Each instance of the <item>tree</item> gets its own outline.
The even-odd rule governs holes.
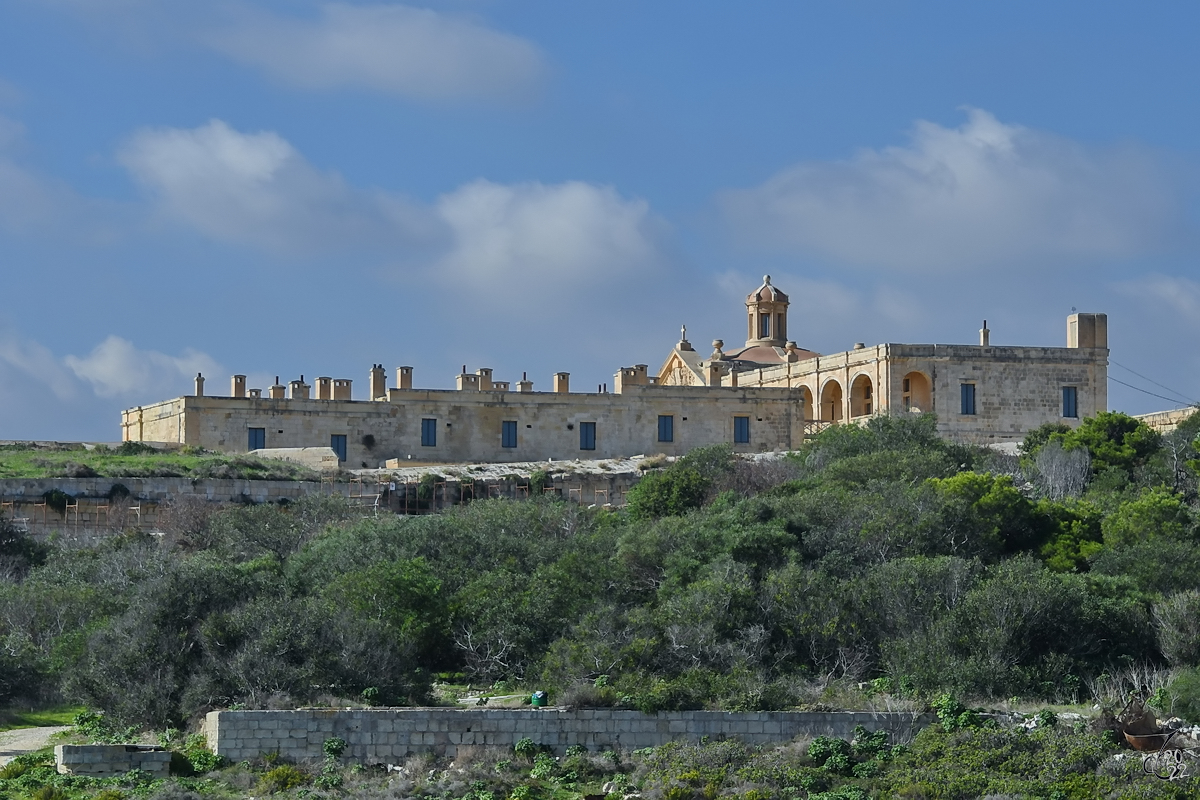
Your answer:
[[[1051,440],[1060,440],[1064,448],[1069,450],[1081,446],[1086,447],[1091,455],[1093,475],[1106,469],[1115,468],[1130,473],[1137,467],[1145,464],[1149,458],[1157,452],[1161,445],[1161,436],[1143,422],[1120,412],[1102,412],[1093,418],[1085,418],[1079,426],[1068,433],[1051,435]]]
[[[1190,510],[1177,495],[1164,487],[1144,491],[1138,498],[1120,505],[1116,511],[1105,518],[1102,524],[1104,542],[1112,547],[1128,545],[1147,540],[1164,538],[1181,540],[1190,539],[1194,532],[1194,522]]]

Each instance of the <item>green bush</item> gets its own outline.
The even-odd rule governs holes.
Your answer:
[[[695,468],[683,467],[678,463],[663,472],[652,472],[644,476],[627,494],[627,511],[634,518],[643,520],[682,514],[701,505],[712,481],[704,477]]]
[[[288,791],[308,784],[311,780],[309,775],[294,765],[280,765],[266,772],[257,785],[256,790],[261,793],[273,794]]]

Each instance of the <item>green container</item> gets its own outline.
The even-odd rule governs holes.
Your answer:
[[[540,708],[547,706],[548,696],[545,691],[536,691],[531,696],[531,706]]]

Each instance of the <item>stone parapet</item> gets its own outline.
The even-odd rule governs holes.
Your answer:
[[[440,756],[455,757],[465,749],[493,747],[508,749],[526,737],[559,753],[576,744],[594,751],[614,749],[629,750],[657,746],[676,740],[737,739],[751,745],[771,745],[800,737],[833,736],[848,739],[859,724],[871,731],[886,730],[895,742],[909,741],[920,729],[935,720],[930,714],[858,712],[749,712],[682,711],[651,714],[620,710],[396,708],[392,709],[313,709],[289,711],[218,711],[207,714],[204,729],[211,750],[233,761],[252,759],[268,752],[295,761],[320,760],[324,740],[335,737],[346,740],[346,759],[369,764],[394,763],[412,754],[430,752]]]
[[[135,769],[149,773],[156,778],[167,778],[172,754],[160,747],[135,745],[58,745],[54,748],[57,773],[100,777],[126,773]]]

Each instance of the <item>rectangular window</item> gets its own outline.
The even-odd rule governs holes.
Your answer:
[[[976,386],[972,383],[963,383],[960,388],[961,394],[961,414],[966,415],[976,415]]]
[[[507,448],[513,448],[517,447],[517,421],[502,421],[502,447]]]
[[[422,446],[435,447],[437,442],[437,419],[422,419],[421,430],[421,442]]]
[[[266,445],[265,428],[248,428],[248,449],[252,451],[255,450],[264,449]]]
[[[1062,416],[1065,418],[1078,418],[1077,395],[1077,387],[1071,386],[1065,386],[1063,389],[1063,409]]]
[[[673,421],[674,417],[671,415],[658,415],[658,442],[673,442]]]
[[[580,450],[596,450],[596,422],[580,422]]]
[[[344,462],[347,460],[347,436],[335,434],[331,436],[330,446],[338,456],[339,461]]]
[[[734,444],[750,444],[750,418],[747,416],[734,416]]]
[[[759,338],[770,338],[770,314],[760,314],[760,334]]]

